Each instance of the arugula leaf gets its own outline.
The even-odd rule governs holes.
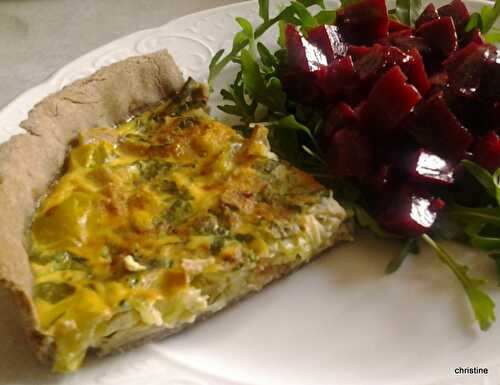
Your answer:
[[[315,18],[318,25],[330,25],[335,23],[336,19],[336,11],[332,10],[321,10],[321,11],[317,13],[314,17]]]
[[[258,5],[259,3],[259,16],[265,21],[263,22],[268,22],[269,20],[269,0],[259,0]]]
[[[469,242],[473,247],[480,249],[489,251],[494,250],[500,249],[500,228],[494,226],[490,226],[486,223],[479,221],[471,221],[465,225],[464,233],[468,236]],[[484,234],[484,231],[488,229],[488,226],[490,229],[490,234]],[[491,234],[491,228],[495,228],[495,235]]]
[[[256,47],[261,59],[262,64],[268,68],[269,69],[276,68],[279,66],[279,62],[277,58],[273,55],[265,45],[260,42],[258,42]]]
[[[242,75],[243,83],[247,92],[252,95],[257,96],[265,87],[264,80],[261,75],[260,70],[258,65],[253,58],[249,50],[243,49],[240,55],[240,60]]]
[[[399,20],[403,23],[409,25],[414,25],[415,21],[420,15],[422,11],[422,0],[397,0],[396,3],[395,13]]]
[[[496,198],[496,188],[493,182],[493,176],[487,170],[480,166],[478,164],[468,160],[463,160],[461,163],[466,169],[485,189],[491,197]]]
[[[500,168],[498,169],[497,169],[492,178],[494,186],[495,186],[495,197],[498,204],[500,207]]]
[[[341,6],[343,7],[358,3],[361,0],[340,0]]]
[[[488,330],[496,318],[495,313],[495,304],[491,298],[483,291],[479,287],[486,282],[482,280],[469,277],[468,272],[468,267],[464,265],[457,263],[449,253],[435,242],[426,234],[421,237],[428,245],[432,247],[443,264],[447,265],[462,285],[466,293],[477,320],[482,331]]]
[[[257,103],[255,101],[247,102],[242,78],[242,72],[239,70],[234,82],[230,86],[230,90],[220,90],[224,101],[228,101],[234,103],[231,105],[219,105],[218,108],[224,112],[238,116],[246,123],[249,124],[254,121],[254,115]]]
[[[420,247],[417,239],[411,238],[406,241],[400,253],[394,258],[390,261],[386,268],[385,273],[390,274],[396,272],[402,265],[402,264],[409,254],[415,254],[415,255],[420,253]]]
[[[500,43],[500,29],[498,28],[493,27],[490,31],[490,32],[482,36],[487,43],[494,44]]]
[[[459,221],[464,223],[468,223],[472,221],[479,221],[483,223],[493,225],[500,226],[500,208],[489,207],[485,207],[473,208],[461,206],[456,204],[452,204],[449,209],[445,210],[445,214]]]
[[[313,15],[308,11],[307,7],[300,2],[292,1],[291,6],[292,6],[299,21],[299,25],[303,31],[315,27],[319,25]]]
[[[467,32],[472,30],[476,28],[479,28],[482,34],[487,34],[494,25],[496,21],[500,15],[500,0],[496,0],[494,6],[484,5],[481,10],[478,14],[477,12],[472,14],[467,24],[465,29]]]

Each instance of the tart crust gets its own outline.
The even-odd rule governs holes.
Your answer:
[[[20,124],[28,132],[13,137],[0,145],[0,236],[0,285],[10,291],[23,315],[23,323],[30,342],[38,358],[44,362],[51,362],[53,353],[53,342],[41,333],[32,298],[33,279],[28,253],[29,247],[26,235],[33,214],[41,197],[45,194],[62,169],[67,151],[73,139],[80,133],[94,127],[116,125],[138,112],[158,103],[181,89],[184,82],[181,72],[168,52],[163,50],[151,54],[130,58],[103,68],[87,78],[78,80],[44,99],[30,111],[28,118]]]

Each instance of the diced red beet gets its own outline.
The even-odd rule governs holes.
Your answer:
[[[462,65],[465,60],[470,56],[474,54],[481,46],[473,41],[463,48],[451,54],[447,59],[443,61],[443,65],[448,72],[452,72]]]
[[[436,202],[436,198],[432,197],[428,193],[422,192],[410,185],[405,185],[391,197],[388,199],[388,203],[386,208],[378,218],[379,222],[383,228],[391,232],[408,236],[417,236],[429,231],[436,219],[439,210],[443,208],[442,202]]]
[[[406,36],[398,34],[391,34],[388,39],[389,44],[394,46],[406,52],[412,49],[417,49],[421,55],[426,55],[431,53],[431,47],[425,43],[424,37],[410,35]]]
[[[424,10],[419,17],[415,22],[415,27],[417,28],[426,23],[435,19],[439,19],[439,15],[435,7],[432,3],[431,3],[426,6]]]
[[[474,147],[474,160],[479,164],[491,172],[495,172],[500,166],[500,137],[493,131],[489,131],[491,132],[486,133],[483,137],[479,139]]]
[[[449,4],[441,7],[437,10],[440,17],[452,17],[455,25],[458,31],[462,31],[469,20],[470,15],[464,3],[460,0],[454,0]]]
[[[352,57],[354,61],[356,61],[370,52],[371,48],[366,46],[359,46],[350,44],[349,46],[348,44],[348,55]]]
[[[388,164],[381,164],[375,172],[369,177],[368,183],[370,187],[373,192],[381,192],[387,193],[390,182],[392,170],[392,166]]]
[[[441,18],[433,20],[423,24],[416,30],[416,34],[423,37],[425,42],[438,53],[445,57],[449,56],[453,52],[458,48],[458,39],[457,34],[453,20],[451,17],[441,17]]]
[[[497,49],[495,50],[490,49],[488,52],[489,53],[487,59],[484,61],[482,71],[480,84],[479,91],[479,95],[483,100],[493,102],[500,102],[500,53]],[[500,115],[497,117],[500,122]]]
[[[385,208],[387,201],[387,197],[392,195],[394,188],[394,184],[399,182],[394,176],[394,170],[392,165],[385,163],[380,163],[375,169],[366,179],[366,184],[368,191],[368,197],[370,206],[376,211]]]
[[[364,86],[368,89],[375,83],[384,72],[396,65],[403,67],[412,60],[411,56],[402,51],[396,47],[386,46],[375,44],[368,53],[355,62],[355,69],[359,76],[360,80]]]
[[[446,71],[442,71],[437,73],[435,73],[431,78],[430,76],[429,80],[431,84],[431,87],[435,87],[439,89],[440,91],[448,82],[448,75]]]
[[[357,124],[358,120],[358,114],[347,104],[343,102],[340,102],[331,109],[328,114],[324,125],[323,132],[325,138],[329,138],[336,132],[340,129],[346,126],[353,126]]]
[[[398,31],[404,31],[408,30],[411,34],[411,27],[407,25],[391,19],[389,19],[388,29],[389,33],[397,32]]]
[[[308,42],[296,28],[294,25],[287,25],[285,28],[287,55],[287,63],[289,71],[300,71],[309,72],[314,71],[327,64],[326,56],[322,53],[320,49]]]
[[[468,32],[463,33],[459,43],[460,46],[463,47],[472,42],[481,45],[485,44],[485,42],[481,34],[481,32],[479,28],[474,28],[474,29]]]
[[[462,126],[457,118],[449,109],[447,105],[442,92],[439,92],[419,104],[405,123],[409,132],[412,134],[420,145],[441,156],[448,161],[453,161],[461,159],[473,141],[473,137],[466,128]]]
[[[414,48],[409,51],[409,55],[411,55],[413,60],[409,62],[406,69],[406,73],[408,77],[410,83],[414,85],[423,96],[431,88],[431,84],[427,75],[424,64],[423,60],[418,50]]]
[[[374,132],[376,136],[384,136],[391,135],[398,124],[407,114],[411,112],[415,105],[420,101],[421,97],[419,93],[415,87],[406,83],[406,77],[399,66],[395,66],[380,78],[372,89],[360,114],[361,120],[366,130],[370,132]]]
[[[470,43],[464,48],[450,56],[443,64],[448,72],[450,87],[455,93],[470,97],[480,94],[489,100],[498,100],[500,79],[499,69],[500,65],[500,56],[497,50],[494,46],[486,45],[481,45],[474,43]]]
[[[445,93],[446,99],[450,110],[455,114],[462,124],[477,136],[485,133],[488,131],[498,129],[500,132],[500,103],[483,100],[482,98],[466,96],[459,94],[457,94],[448,88]]]
[[[347,56],[333,61],[328,67],[324,67],[320,70],[316,71],[317,75],[317,81],[318,85],[323,91],[331,100],[345,94],[347,90],[357,85],[358,81],[358,76],[354,70],[354,65],[350,56]]]
[[[379,39],[388,35],[389,20],[385,0],[362,0],[354,4],[343,7],[337,11],[336,22],[341,34],[347,42],[358,45],[367,44],[371,44]]]
[[[284,90],[290,99],[296,101],[306,104],[315,104],[322,96],[322,91],[317,82],[317,72],[296,71],[283,74],[281,78]],[[324,71],[324,69],[320,69],[319,71]]]
[[[333,175],[339,178],[347,178],[351,179],[362,180],[370,173],[373,161],[373,149],[369,140],[359,131],[351,128],[344,128],[334,133],[331,137],[327,154],[331,167],[331,171]]]
[[[427,183],[445,185],[451,185],[454,181],[454,165],[435,154],[421,148],[416,151],[405,156],[401,164],[403,170],[410,178],[413,182],[422,183]]]
[[[347,53],[347,47],[339,33],[337,27],[332,25],[324,25],[311,29],[308,34],[308,41],[320,49],[326,57],[329,64],[339,57],[344,57]]]

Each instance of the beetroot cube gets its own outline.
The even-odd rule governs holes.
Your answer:
[[[308,42],[293,25],[287,25],[285,29],[288,69],[291,71],[300,71],[309,72],[314,71],[327,64],[326,56],[322,53],[320,49]]]
[[[476,51],[480,48],[480,44],[473,42],[463,48],[451,54],[447,59],[443,61],[443,65],[448,72],[452,72],[461,66],[468,57],[476,53]]]
[[[407,185],[402,188],[393,195],[390,199],[386,209],[378,217],[381,226],[391,232],[402,235],[409,236],[418,236],[429,231],[436,219],[439,210],[443,208],[442,201],[436,203],[436,199],[423,192],[421,192]]]
[[[479,94],[488,100],[497,101],[500,95],[500,90],[499,86],[500,82],[500,56],[495,47],[487,45],[479,45],[475,43],[470,43],[464,48],[450,56],[443,64],[448,72],[450,87],[456,94],[471,97]]]
[[[463,47],[472,42],[480,45],[486,44],[481,34],[481,32],[479,28],[475,28],[471,30],[471,31],[463,33],[461,38],[460,41],[460,46]]]
[[[473,137],[466,128],[462,126],[457,118],[449,109],[447,105],[442,92],[440,92],[419,104],[409,118],[406,125],[408,130],[414,137],[420,145],[441,156],[447,160],[458,160],[462,158],[473,141]]]
[[[366,46],[360,46],[349,44],[348,47],[348,52],[347,54],[352,57],[355,61],[361,58],[367,54],[371,51],[371,48]]]
[[[419,17],[415,22],[415,27],[417,28],[426,23],[435,19],[439,19],[439,15],[438,12],[435,7],[432,3],[429,3]]]
[[[413,60],[408,63],[406,67],[406,73],[409,79],[409,83],[413,84],[422,95],[426,93],[431,88],[431,84],[427,75],[424,64],[423,60],[418,50],[414,48],[409,51],[409,55],[411,55]]]
[[[383,163],[378,166],[366,179],[366,184],[369,190],[370,202],[374,209],[377,209],[385,207],[387,202],[387,197],[391,195],[393,191],[395,182],[393,166],[392,165]]]
[[[327,96],[333,99],[345,94],[347,90],[351,88],[357,84],[358,77],[354,70],[354,67],[351,56],[347,56],[336,60],[333,63],[319,71],[317,71],[318,75],[317,81],[319,86]]]
[[[343,128],[332,135],[330,141],[327,151],[327,155],[331,166],[331,171],[333,175],[339,178],[346,178],[358,180],[363,180],[370,172],[373,161],[373,149],[371,144],[365,136],[357,130],[350,128]]]
[[[371,131],[375,130],[378,136],[390,135],[404,117],[411,112],[415,105],[420,101],[421,97],[419,93],[415,87],[406,83],[406,77],[399,66],[395,66],[380,78],[372,89],[360,114],[361,120],[365,128]]]
[[[405,173],[410,176],[410,179],[415,182],[422,183],[427,183],[445,185],[450,185],[454,183],[454,167],[452,163],[448,162],[439,156],[421,148],[407,155],[404,159],[401,165]]]
[[[437,10],[440,17],[451,17],[453,20],[456,27],[458,31],[462,31],[469,20],[470,15],[464,3],[460,0],[454,0],[449,4],[441,7]]]
[[[282,79],[283,89],[291,100],[297,101],[306,104],[315,104],[322,96],[322,91],[317,82],[317,71],[296,71],[283,74]],[[318,71],[324,71],[323,68]]]
[[[423,55],[431,53],[431,47],[425,42],[424,38],[418,36],[408,35],[399,33],[395,33],[388,36],[388,44],[396,47],[406,52],[416,48],[419,52],[419,53]]]
[[[441,17],[441,18],[433,20],[423,24],[417,29],[416,34],[423,37],[425,42],[438,53],[446,57],[458,48],[458,39],[454,23],[452,17]]]
[[[389,20],[385,0],[362,0],[354,4],[343,7],[337,11],[336,22],[339,28],[341,34],[347,42],[358,45],[367,44],[371,44],[379,39],[388,35]]]
[[[361,82],[369,89],[379,78],[386,71],[396,65],[403,67],[412,60],[411,56],[402,51],[396,47],[384,46],[376,44],[370,49],[370,51],[358,60],[355,64],[355,69],[359,76]]]
[[[457,117],[463,125],[476,135],[481,135],[491,130],[498,129],[500,132],[500,102],[493,102],[482,99],[482,98],[466,96],[454,93],[449,90],[446,95],[449,108]]]
[[[357,124],[358,120],[358,114],[347,104],[343,102],[340,102],[330,110],[325,121],[323,130],[325,138],[329,138],[336,132],[340,129],[346,126],[353,126]]]
[[[324,55],[326,56],[328,63],[332,63],[336,58],[343,57],[347,54],[347,47],[339,33],[336,26],[328,25],[323,25],[309,30],[308,37],[308,41],[321,50]]]
[[[493,102],[500,102],[500,51],[491,49],[488,52],[488,57],[483,63],[479,91],[479,95],[483,100]],[[500,115],[497,117],[500,122]]]
[[[485,168],[492,173],[496,171],[500,166],[500,137],[493,131],[489,131],[491,132],[486,133],[483,137],[479,139],[474,147],[474,160],[479,164]]]

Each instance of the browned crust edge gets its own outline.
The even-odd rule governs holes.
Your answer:
[[[181,72],[168,52],[163,50],[148,55],[133,57],[103,68],[87,78],[78,80],[44,99],[29,112],[28,118],[20,124],[28,133],[15,136],[0,146],[0,286],[6,288],[13,296],[23,316],[24,328],[37,357],[43,362],[51,362],[53,354],[53,343],[41,333],[32,298],[33,275],[31,271],[25,234],[40,197],[46,193],[51,183],[58,175],[62,167],[66,153],[72,140],[80,133],[94,127],[115,125],[125,120],[136,112],[158,103],[180,89],[184,82]]]

